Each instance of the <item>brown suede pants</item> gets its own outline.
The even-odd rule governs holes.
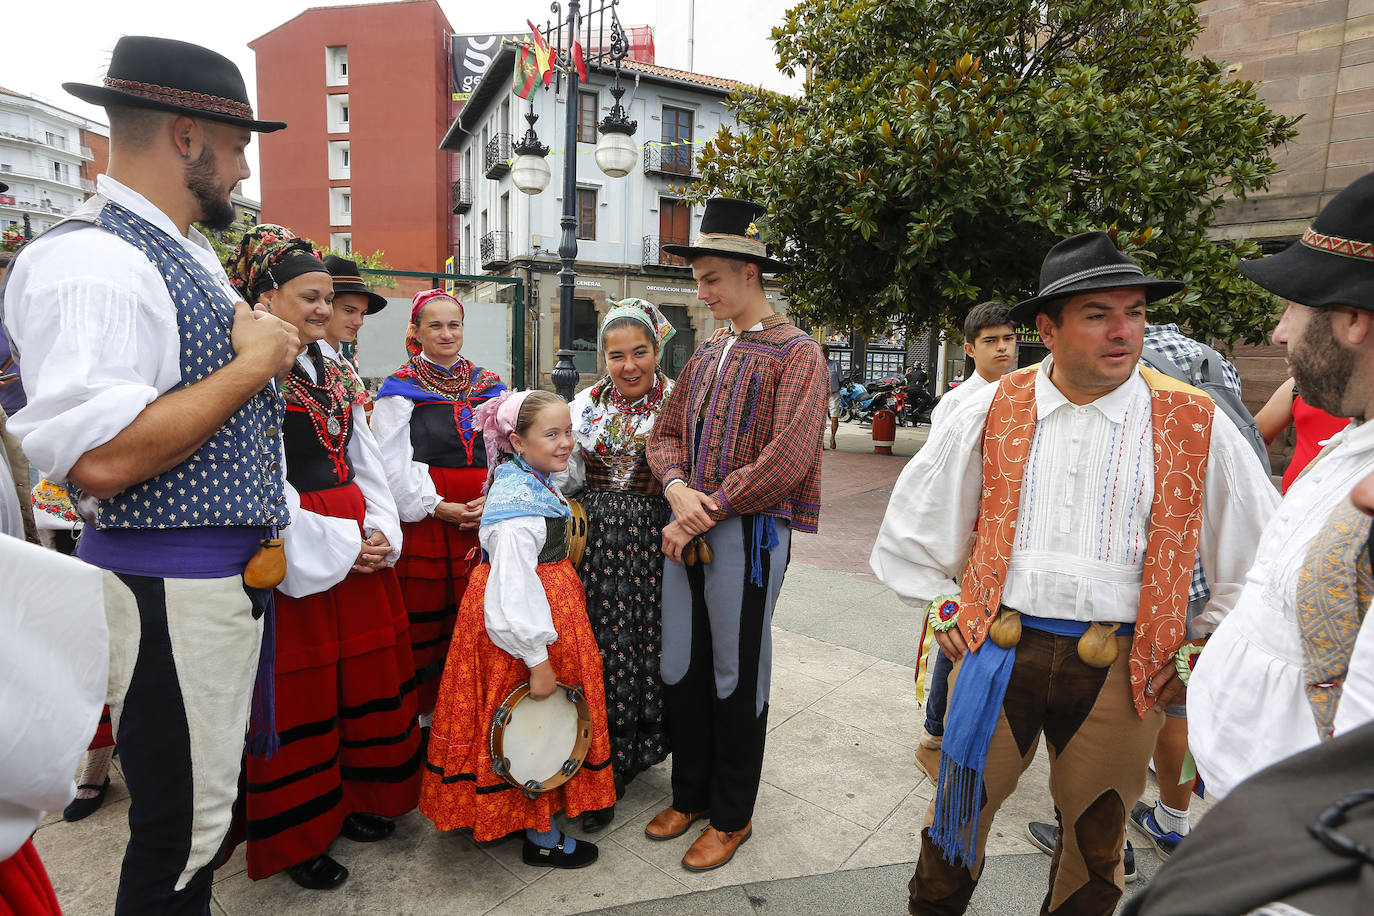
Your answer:
[[[1034,758],[1042,732],[1046,738],[1050,761],[1050,788],[1062,837],[1051,863],[1049,886],[1040,913],[1058,916],[1110,916],[1124,890],[1122,852],[1127,814],[1144,790],[1148,763],[1164,714],[1150,710],[1142,721],[1133,708],[1127,665],[1131,638],[1118,636],[1119,658],[1107,669],[1086,666],[1077,656],[1077,639],[1024,628],[1001,712],[988,752],[977,841],[977,863],[973,869],[951,864],[928,836],[936,804],[928,808],[916,872],[910,882],[910,914],[942,916],[964,913],[981,873],[988,834],[997,811]],[[961,666],[956,665],[953,678],[957,680]]]

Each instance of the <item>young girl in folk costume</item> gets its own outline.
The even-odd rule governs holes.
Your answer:
[[[676,332],[656,306],[642,299],[626,299],[614,305],[604,318],[598,340],[608,375],[573,399],[572,410],[576,447],[559,485],[583,504],[587,517],[588,543],[580,572],[586,590],[588,616],[602,655],[613,770],[618,796],[638,773],[667,758],[669,748],[659,667],[661,650],[660,623],[663,564],[662,530],[669,517],[669,507],[645,457],[647,439],[672,383],[657,367],[662,348]],[[612,822],[614,808],[583,814],[582,829],[592,833]]]
[[[614,804],[600,655],[587,620],[582,584],[567,557],[567,505],[550,476],[565,469],[573,447],[569,409],[559,397],[539,390],[504,394],[480,407],[478,414],[492,466],[479,536],[486,560],[473,570],[463,601],[438,696],[419,806],[439,829],[472,828],[477,841],[495,840],[521,828],[525,831],[523,860],[529,864],[576,869],[597,860],[596,846],[563,835],[550,820],[561,809],[571,817]],[[581,687],[591,712],[593,738],[581,769],[563,785],[532,798],[494,773],[488,744],[493,714],[513,689],[528,680],[535,699],[552,696],[558,683]]]
[[[422,715],[432,713],[458,612],[478,545],[477,529],[481,519],[488,455],[473,414],[479,405],[507,390],[496,375],[462,357],[464,310],[460,303],[438,288],[415,294],[406,345],[411,358],[382,383],[371,421],[402,522],[405,546],[396,568],[409,615],[412,649],[416,664],[418,709]]]
[[[414,671],[404,604],[392,565],[401,549],[400,525],[377,450],[346,368],[322,356],[319,344],[331,315],[332,278],[307,243],[278,226],[260,225],[245,234],[228,272],[244,297],[294,325],[306,347],[282,387],[288,405],[281,431],[285,455],[290,525],[284,530],[286,574],[275,594],[274,726],[267,741],[250,740],[244,776],[248,873],[255,880],[284,869],[300,886],[313,889],[333,888],[346,879],[348,871],[326,853],[338,834],[362,843],[383,839],[395,829],[390,819],[414,808],[419,790],[419,736],[415,726]],[[261,709],[254,710],[254,726],[261,724]]]

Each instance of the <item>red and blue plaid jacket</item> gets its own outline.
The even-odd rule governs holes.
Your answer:
[[[713,515],[719,520],[735,515],[766,514],[787,520],[796,531],[816,532],[819,523],[821,455],[827,413],[828,376],[818,343],[778,314],[764,320],[762,330],[739,333],[722,367],[720,354],[729,337],[703,346],[691,357],[655,421],[646,452],[650,467],[665,486],[675,478],[712,496],[722,507]]]

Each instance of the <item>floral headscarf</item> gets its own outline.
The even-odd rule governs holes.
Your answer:
[[[604,337],[606,327],[614,320],[625,317],[634,318],[647,326],[661,356],[663,347],[675,334],[675,329],[658,308],[651,302],[638,298],[626,298],[615,302],[602,321],[599,337]]]
[[[225,265],[230,281],[247,303],[253,304],[264,290],[277,288],[295,277],[312,272],[330,273],[309,241],[298,237],[290,229],[274,224],[258,224],[243,235],[231,260]]]

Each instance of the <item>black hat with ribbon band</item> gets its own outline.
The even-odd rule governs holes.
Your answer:
[[[336,255],[327,255],[322,261],[333,279],[334,294],[356,294],[366,297],[368,304],[365,314],[370,314],[379,311],[387,305],[386,298],[374,292],[366,285],[361,276],[356,262]]]
[[[100,86],[69,82],[63,84],[64,90],[86,102],[103,107],[120,106],[158,109],[238,126],[263,133],[286,128],[285,122],[255,120],[241,72],[231,60],[213,51],[191,43],[148,36],[124,36],[115,44],[107,74]]]
[[[1320,211],[1315,220],[1297,241],[1284,250],[1270,257],[1242,262],[1238,267],[1243,274],[1260,286],[1284,299],[1314,308],[1345,306],[1374,311],[1374,173],[1357,179],[1338,194]]]
[[[790,266],[769,256],[756,222],[766,212],[763,206],[751,201],[719,197],[707,199],[698,235],[692,245],[666,244],[661,246],[662,252],[691,260],[703,256],[714,256],[740,260],[757,264],[764,272],[781,273],[791,270]]]
[[[1156,279],[1146,275],[1136,261],[1119,250],[1106,231],[1093,231],[1073,236],[1056,244],[1044,258],[1040,275],[1040,293],[1019,303],[1011,311],[1011,320],[1018,325],[1033,325],[1037,314],[1049,305],[1083,293],[1106,290],[1137,287],[1143,288],[1147,302],[1152,302],[1183,290],[1183,282]]]

